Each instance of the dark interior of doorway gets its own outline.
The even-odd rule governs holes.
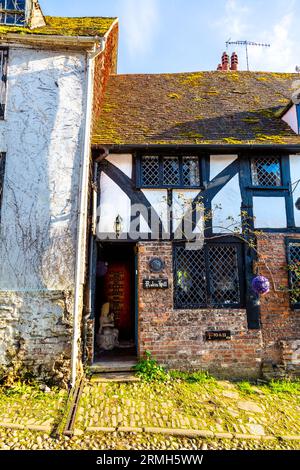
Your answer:
[[[98,245],[97,256],[96,282],[95,303],[95,333],[94,356],[94,362],[126,361],[136,357],[136,346],[135,295],[135,245],[130,243],[104,243]],[[114,320],[115,326],[118,331],[118,345],[108,351],[99,346],[99,334],[101,311],[104,303],[109,302],[109,309],[114,315]]]

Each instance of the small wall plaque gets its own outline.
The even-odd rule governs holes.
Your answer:
[[[156,257],[157,258],[153,258],[149,261],[149,265],[151,272],[153,272],[158,273],[163,271],[165,267],[165,265],[164,261],[160,258]]]
[[[168,279],[144,279],[143,282],[143,288],[146,289],[168,289],[169,285],[168,284]]]
[[[231,331],[227,330],[225,331],[209,331],[205,332],[205,339],[208,341],[215,341],[230,340],[231,338]]]

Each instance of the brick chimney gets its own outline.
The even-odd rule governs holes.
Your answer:
[[[222,56],[222,63],[218,65],[217,70],[220,71],[237,71],[238,69],[238,56],[236,52],[232,53],[230,65],[229,62],[229,56],[225,51]]]
[[[222,56],[222,71],[228,71],[229,69],[229,56],[225,51]]]
[[[231,58],[231,65],[230,70],[233,71],[237,71],[238,69],[238,56],[236,52],[233,52]]]

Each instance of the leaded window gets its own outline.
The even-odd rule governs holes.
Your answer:
[[[0,119],[3,119],[5,114],[6,91],[7,73],[8,48],[0,48]]]
[[[0,0],[0,23],[10,25],[15,25],[24,26],[25,18],[26,0]]]
[[[200,169],[200,161],[198,156],[142,156],[138,161],[139,174],[137,179],[139,186],[143,187],[168,188],[199,188],[201,184]]]
[[[4,181],[5,163],[5,153],[0,153],[0,222],[1,220],[1,209],[2,201],[3,187]]]
[[[281,162],[280,158],[274,157],[263,158],[257,157],[259,158],[253,158],[251,162],[252,178],[252,182],[254,186],[269,187],[278,187],[282,185],[281,166]]]
[[[184,245],[175,245],[174,250],[174,304],[176,309],[191,309],[211,307],[212,308],[238,308],[242,306],[244,301],[244,291],[242,253],[242,247],[240,243],[225,243],[207,242],[201,250],[187,250]]]
[[[300,240],[289,240],[287,245],[288,263],[289,280],[290,290],[290,296],[291,302],[295,307],[300,308]]]

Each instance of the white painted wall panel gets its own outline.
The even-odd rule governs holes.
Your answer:
[[[237,174],[232,180],[223,187],[217,195],[213,198],[212,203],[213,221],[212,219],[213,231],[215,233],[232,233],[235,227],[241,228],[241,219],[240,217],[242,200],[239,183],[239,177]]]
[[[285,203],[285,198],[281,197],[268,197],[253,197],[253,214],[255,218],[254,224],[256,228],[287,228],[286,208]]]
[[[215,177],[216,176],[228,166],[235,161],[238,157],[237,155],[211,155],[210,158],[210,180],[214,179]]]
[[[8,67],[7,100],[4,147],[7,152],[5,182],[2,212],[0,254],[0,289],[68,289],[74,286],[75,248],[77,230],[78,196],[80,169],[83,147],[83,134],[86,109],[86,63],[84,55],[80,53],[64,53],[26,49],[11,48]],[[0,144],[2,148],[3,131],[0,133]]]
[[[295,219],[295,223],[297,227],[300,227],[300,212],[295,206],[296,201],[300,198],[300,155],[291,155],[290,158],[290,164],[291,180],[293,189],[294,211]]]
[[[298,121],[297,116],[296,105],[293,105],[282,118],[292,129],[294,132],[298,134]]]
[[[123,233],[128,233],[130,228],[131,210],[131,202],[129,198],[123,190],[109,177],[104,173],[102,172],[100,182],[101,193],[100,216],[99,225],[97,229],[97,234],[100,239],[106,238],[105,234],[115,234],[115,221],[118,215],[122,217],[122,229]]]
[[[130,178],[132,178],[132,158],[133,158],[131,154],[110,154],[107,158],[107,160],[119,169]]]
[[[183,217],[191,210],[193,201],[198,194],[200,190],[185,190],[182,189],[178,190],[173,190],[173,204],[172,208],[173,216],[173,232],[177,232],[176,231],[182,222]],[[203,225],[203,220],[200,216],[199,224],[194,233],[198,233],[202,231]],[[186,236],[190,236],[186,233],[185,234]]]
[[[159,217],[161,218],[164,229],[167,233],[169,229],[168,226],[169,222],[168,221],[168,215],[167,194],[167,190],[162,189],[142,189],[143,193],[154,209]]]

